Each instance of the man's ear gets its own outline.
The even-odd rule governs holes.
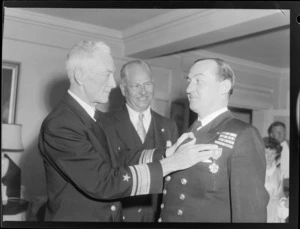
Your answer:
[[[77,69],[74,70],[74,79],[77,83],[79,85],[83,85],[84,81],[84,75],[82,70],[77,68]]]
[[[125,86],[124,82],[120,82],[120,88],[123,96],[125,97]]]
[[[220,89],[221,94],[228,94],[231,88],[231,81],[228,79],[224,79],[226,80],[221,81],[221,91]]]

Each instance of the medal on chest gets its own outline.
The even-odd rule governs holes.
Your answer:
[[[218,163],[217,165],[215,161],[214,161],[209,165],[209,169],[211,173],[217,173],[219,169]]]
[[[214,174],[218,172],[219,170],[219,166],[216,162],[217,159],[221,156],[222,152],[222,148],[218,148],[218,149],[213,150],[213,153],[211,159],[212,159],[212,163],[209,166],[209,168],[210,172]]]

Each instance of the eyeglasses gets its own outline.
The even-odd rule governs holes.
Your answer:
[[[153,82],[147,82],[143,84],[136,84],[138,83],[133,84],[127,83],[128,87],[129,87],[133,90],[135,91],[139,91],[142,87],[147,90],[147,89],[151,89],[153,86]]]

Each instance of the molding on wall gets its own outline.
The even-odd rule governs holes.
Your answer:
[[[183,23],[185,24],[195,20],[204,19],[218,10],[214,10],[202,9],[204,10],[196,9],[179,9],[153,18],[144,22],[135,25],[123,31],[123,37],[125,41],[129,41],[131,39],[135,39],[142,36],[146,36],[147,34],[156,33],[166,29],[178,28],[178,25]]]
[[[105,37],[106,40],[110,40],[112,42],[117,42],[123,44],[122,40],[122,32],[103,27],[93,25],[89,24],[56,17],[38,13],[26,11],[19,9],[13,8],[9,8],[5,7],[4,10],[5,16],[5,20],[13,21],[30,24],[35,25],[42,27],[54,29],[64,31],[70,33],[80,34],[88,36],[97,37]]]
[[[165,22],[160,19],[160,22],[155,21],[160,17],[147,21],[141,25],[137,25],[124,31],[125,54],[131,56],[137,56],[145,58],[149,58],[166,54],[171,51],[176,52],[190,49],[196,47],[200,47],[230,39],[284,26],[289,24],[289,19],[282,20],[282,13],[277,10],[256,10],[255,13],[250,9],[237,10],[233,9],[214,9],[212,10],[200,10],[184,11],[177,18],[170,13],[167,17],[161,16]],[[175,18],[174,23],[170,18]],[[226,20],[220,20],[220,18],[226,18]]]
[[[273,94],[274,92],[275,91],[271,88],[262,87],[257,85],[253,85],[237,82],[236,82],[234,86],[234,90],[237,89],[248,91],[253,92],[251,93],[260,94],[266,96],[266,95],[269,96]]]
[[[290,68],[282,68],[281,71],[281,76],[285,78],[285,77],[289,77],[290,75]]]

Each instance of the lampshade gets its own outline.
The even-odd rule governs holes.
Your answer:
[[[2,151],[11,152],[20,152],[24,150],[23,148],[22,139],[21,135],[22,125],[16,124],[2,124]]]

